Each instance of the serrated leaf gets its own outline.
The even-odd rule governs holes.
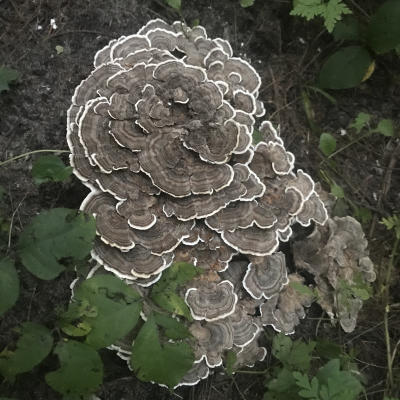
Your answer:
[[[15,70],[1,65],[0,70],[0,93],[5,90],[9,90],[9,84],[14,81],[18,79],[19,75],[18,71]]]
[[[367,113],[361,112],[360,112],[355,119],[349,126],[350,128],[354,128],[358,134],[359,133],[360,133],[362,129],[366,127],[368,124],[371,118],[371,115]]]
[[[301,371],[307,371],[309,370],[312,357],[312,353],[315,347],[316,343],[312,341],[308,343],[300,340],[295,340],[297,341],[293,341],[292,347],[289,358],[287,363],[294,369]]]
[[[372,17],[367,30],[368,43],[376,53],[381,54],[396,48],[400,43],[400,2],[397,0],[390,0],[383,3]]]
[[[45,379],[48,385],[61,394],[70,396],[77,395],[87,395],[96,391],[102,382],[103,378],[103,367],[101,359],[96,350],[86,344],[71,340],[69,341],[61,342],[56,346],[54,353],[58,356],[60,363],[60,369],[46,374]]]
[[[279,334],[274,337],[272,347],[272,354],[283,363],[286,368],[288,368],[303,371],[307,371],[309,368],[311,360],[311,355],[315,346],[315,342],[306,343],[299,340],[293,341],[285,335]]]
[[[9,380],[13,380],[15,376],[21,373],[27,372],[31,370],[45,358],[50,353],[53,343],[53,339],[49,330],[42,325],[30,322],[21,323],[21,335],[16,344],[16,348],[14,351],[4,350],[0,353],[0,374]]]
[[[336,149],[336,139],[329,133],[322,133],[320,137],[319,146],[320,149],[326,157],[333,153]]]
[[[0,260],[0,316],[12,307],[16,302],[19,296],[19,279],[18,274],[14,266],[14,261],[7,257]]]
[[[84,281],[74,291],[73,301],[70,305],[68,311],[64,315],[64,321],[61,325],[64,332],[73,336],[83,336],[85,331],[87,335],[86,339],[86,343],[96,349],[107,347],[125,336],[134,328],[138,321],[141,309],[141,297],[135,290],[120,279],[112,275],[106,274],[99,274]],[[71,328],[75,326],[76,332]]]
[[[234,371],[234,366],[237,360],[237,354],[232,350],[228,350],[226,354],[225,361],[225,368],[226,372],[228,375],[232,375]]]
[[[331,190],[331,194],[333,195],[339,199],[341,199],[345,198],[345,196],[343,188],[335,183],[333,183],[330,188]]]
[[[297,372],[293,372],[293,375],[296,381],[297,386],[302,389],[299,392],[300,396],[304,398],[311,399],[317,399],[319,398],[318,394],[319,388],[318,380],[314,377],[310,383],[309,377],[305,374],[295,371]]]
[[[130,361],[132,367],[138,378],[144,381],[154,381],[158,383],[164,384],[171,388],[177,385],[186,373],[192,367],[194,360],[194,356],[191,347],[186,343],[167,343],[161,344],[157,327],[154,316],[150,315],[138,334],[134,342]]]
[[[255,2],[255,0],[240,0],[240,3],[241,7],[245,8],[253,6]]]
[[[174,264],[163,272],[161,279],[153,286],[150,296],[152,300],[159,306],[165,310],[185,317],[190,320],[192,319],[189,308],[184,301],[176,292],[179,286],[189,281],[199,274],[200,270],[188,263],[180,262]]]
[[[290,355],[290,352],[292,347],[292,343],[291,339],[287,336],[283,334],[279,334],[274,336],[272,346],[272,355],[282,362],[282,363],[286,363]]]
[[[385,136],[390,137],[394,135],[394,128],[393,121],[390,119],[382,119],[378,124],[378,126],[372,131],[380,133]]]
[[[158,313],[154,313],[154,316],[156,324],[161,327],[164,333],[168,338],[176,340],[181,339],[187,338],[191,336],[191,334],[186,326],[181,322],[167,315]]]
[[[325,5],[323,4],[321,0],[298,0],[294,6],[293,10],[290,13],[290,15],[295,16],[301,16],[309,20],[313,19],[314,17],[322,15],[325,9]]]
[[[38,158],[34,163],[32,169],[32,173],[35,183],[39,184],[51,181],[60,182],[66,180],[72,173],[72,167],[66,166],[60,158],[54,155],[46,155]]]
[[[172,8],[179,11],[181,8],[181,0],[166,0],[166,3]]]
[[[55,208],[51,210],[43,212],[34,218],[21,234],[18,243],[18,253],[25,267],[33,274],[41,279],[48,280],[56,278],[65,268],[60,262],[61,259],[70,258],[76,260],[84,259],[89,253],[93,245],[93,241],[95,236],[95,222],[94,218],[70,209],[62,208]]]
[[[318,370],[316,376],[321,386],[321,394],[325,393],[324,397],[337,400],[355,400],[362,390],[362,386],[358,380],[348,371],[341,371],[340,366],[340,361],[337,359],[333,359]]]
[[[347,15],[340,21],[336,23],[334,29],[332,33],[335,40],[339,41],[340,40],[346,40],[353,41],[360,40],[361,36],[361,28],[360,23],[358,19],[352,16]]]
[[[324,12],[321,14],[324,19],[324,23],[327,30],[331,33],[334,28],[336,23],[342,19],[342,15],[351,14],[351,10],[340,0],[329,0],[325,6]]]
[[[268,391],[263,399],[268,400],[274,399],[281,400],[296,400],[300,399],[298,392],[298,388],[292,372],[285,368],[281,368],[283,369],[278,370],[276,377],[267,381],[267,385]]]
[[[364,48],[360,46],[349,46],[340,49],[329,57],[328,58],[323,65],[319,74],[318,83],[322,88],[335,89],[345,89],[358,86],[362,81],[370,65],[373,61],[368,51]]]

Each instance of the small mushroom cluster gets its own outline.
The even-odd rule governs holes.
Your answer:
[[[293,246],[294,261],[297,267],[313,274],[316,286],[318,302],[331,318],[337,317],[344,332],[350,332],[355,329],[358,313],[362,306],[364,300],[358,294],[366,291],[369,283],[374,281],[376,277],[373,264],[367,250],[367,241],[360,223],[351,216],[329,218],[325,226],[316,226],[313,231],[306,239],[295,242]]]
[[[201,275],[189,283],[182,294],[194,318],[189,330],[196,339],[196,362],[181,384],[194,384],[208,375],[209,369],[221,365],[229,348],[237,353],[237,364],[250,366],[265,356],[267,350],[258,346],[257,339],[263,325],[272,325],[275,329],[290,333],[300,318],[304,318],[304,308],[309,302],[308,298],[298,297],[288,284],[290,280],[302,284],[302,277],[287,272],[284,253],[277,251],[280,241],[289,241],[294,222],[306,226],[313,222],[323,225],[327,218],[327,211],[315,189],[313,180],[301,170],[294,170],[294,155],[287,151],[278,133],[267,120],[258,124],[263,141],[254,146],[251,139],[257,119],[265,114],[263,103],[257,98],[261,80],[254,68],[243,59],[234,57],[230,43],[223,39],[210,39],[201,25],[191,28],[178,21],[171,25],[157,18],[149,22],[136,34],[113,40],[96,54],[92,73],[76,88],[68,114],[68,141],[74,173],[90,190],[80,209],[96,217],[97,237],[92,256],[102,268],[134,285],[149,288],[174,261],[188,261],[204,271]]]

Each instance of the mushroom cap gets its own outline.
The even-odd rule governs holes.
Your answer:
[[[224,351],[233,348],[233,338],[234,336],[231,324],[226,320],[219,320],[221,321],[207,322],[202,324],[197,321],[191,325],[189,329],[191,333],[197,340],[195,351],[195,355],[198,362],[204,359],[209,367],[213,368],[222,364],[222,358]]]
[[[189,306],[193,319],[198,320],[215,321],[226,317],[234,313],[236,304],[239,299],[233,290],[233,284],[229,281],[222,281],[218,283],[201,280],[196,282],[194,287],[187,289],[185,296],[185,303]]]
[[[264,325],[271,325],[276,331],[288,334],[294,333],[295,326],[299,324],[301,319],[305,317],[305,312],[304,307],[309,307],[313,300],[313,295],[302,291],[296,290],[296,286],[290,286],[292,282],[303,285],[304,278],[297,274],[291,274],[288,276],[289,284],[285,286],[281,292],[276,294],[260,306],[261,318],[261,323]]]
[[[252,297],[256,299],[261,299],[262,297],[269,299],[282,290],[283,286],[288,284],[288,281],[285,257],[282,252],[278,252],[271,255],[263,257],[251,257],[253,262],[248,265],[247,271],[243,280],[243,286]]]

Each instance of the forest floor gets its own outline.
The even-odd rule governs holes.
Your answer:
[[[356,210],[369,210],[371,217],[364,220],[364,228],[370,244],[370,255],[376,266],[378,277],[375,286],[376,295],[363,306],[356,331],[346,335],[324,318],[320,320],[321,309],[311,308],[309,316],[296,331],[296,336],[312,340],[316,335],[328,338],[353,351],[360,370],[365,378],[366,399],[382,399],[386,381],[386,349],[383,320],[384,308],[379,292],[382,287],[394,236],[379,223],[379,219],[400,212],[400,162],[399,139],[375,135],[350,144],[348,126],[360,112],[371,114],[374,127],[381,118],[393,119],[399,130],[400,103],[399,58],[387,56],[380,59],[371,78],[354,89],[329,92],[335,99],[335,104],[311,88],[322,62],[337,46],[319,21],[308,22],[290,16],[291,0],[257,0],[254,6],[244,9],[237,0],[182,0],[182,15],[189,25],[196,20],[205,27],[210,37],[222,37],[230,41],[235,54],[250,61],[263,79],[260,95],[266,106],[266,117],[279,127],[287,149],[296,155],[296,165],[309,173],[329,190],[322,178],[327,175],[343,188],[345,196],[335,210],[339,215],[354,214]],[[66,136],[66,112],[76,85],[91,72],[94,53],[112,39],[135,32],[150,19],[159,17],[171,22],[182,17],[161,0],[0,0],[0,63],[17,70],[21,76],[11,89],[0,94],[0,161],[34,150],[45,149],[67,150]],[[98,395],[103,400],[161,400],[172,399],[218,400],[225,399],[258,400],[263,398],[265,376],[255,374],[237,374],[232,378],[218,371],[194,387],[177,389],[174,393],[154,385],[138,381],[113,352],[103,350],[102,355],[106,367],[104,382]],[[42,210],[57,207],[78,208],[87,191],[75,177],[65,184],[34,185],[30,171],[35,156],[20,159],[0,168],[0,184],[6,191],[7,199],[1,214],[13,216],[12,232],[2,232],[5,242],[13,241],[32,217]],[[10,341],[12,328],[24,321],[39,321],[44,324],[54,319],[55,313],[67,305],[70,297],[69,284],[75,275],[71,270],[52,282],[40,281],[21,268],[21,295],[15,307],[0,320],[0,350]],[[56,359],[49,358],[32,372],[18,377],[14,385],[0,384],[0,394],[22,400],[55,400],[61,398],[44,383],[44,373],[57,364]],[[389,316],[390,334],[394,344],[400,337],[400,276],[398,267],[393,275],[391,302],[394,306]],[[318,146],[321,132],[329,132],[337,139],[337,149],[348,146],[336,156],[334,168],[327,164]],[[263,371],[271,363],[269,357],[254,368]],[[370,0],[366,6],[374,9],[379,2]],[[400,370],[398,362],[394,371],[399,380]],[[56,20],[57,28],[51,27],[50,19]]]

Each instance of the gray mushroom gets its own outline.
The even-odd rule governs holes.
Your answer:
[[[293,247],[295,263],[298,268],[304,269],[314,275],[318,297],[318,302],[325,311],[332,317],[337,317],[343,329],[348,333],[355,329],[358,313],[362,305],[362,299],[356,296],[355,291],[351,291],[351,287],[361,286],[366,290],[369,282],[373,282],[376,276],[372,262],[368,256],[367,242],[360,223],[351,217],[336,218],[329,218],[325,226],[316,225],[313,232],[305,239],[294,243]]]
[[[248,266],[247,271],[243,280],[243,286],[252,297],[256,299],[261,299],[262,297],[269,299],[281,291],[284,285],[287,285],[288,282],[285,257],[282,252],[278,252],[271,255],[263,257],[251,257],[252,262]]]
[[[229,281],[222,281],[218,283],[201,280],[195,282],[195,287],[190,287],[186,292],[185,297],[185,301],[189,307],[193,318],[197,320],[215,321],[226,317],[230,315],[235,311],[235,307],[238,299],[233,290],[233,284]]]
[[[182,380],[181,385],[194,385],[209,374],[209,369],[221,365],[229,349],[237,352],[237,365],[251,365],[265,357],[266,350],[257,344],[261,329],[259,306],[263,322],[286,332],[292,330],[304,313],[305,300],[296,298],[291,286],[287,285],[287,273],[283,254],[277,251],[280,241],[288,241],[292,234],[291,224],[325,224],[327,213],[311,178],[301,170],[295,172],[293,154],[287,151],[278,132],[268,120],[258,124],[263,141],[253,147],[252,138],[257,118],[265,113],[264,104],[258,99],[261,80],[255,69],[245,60],[234,56],[229,42],[221,38],[211,39],[202,26],[190,27],[179,20],[171,24],[155,18],[136,33],[113,40],[96,53],[93,72],[76,87],[67,116],[67,139],[71,152],[70,160],[74,173],[90,190],[80,209],[95,216],[97,231],[92,257],[98,264],[98,270],[116,275],[145,295],[174,260],[193,263],[203,273],[179,289],[195,320],[189,328],[193,336],[190,341],[197,360]],[[122,359],[128,359],[134,331],[112,346]],[[324,271],[316,274],[322,299],[328,301],[332,275],[327,278]],[[361,251],[358,260],[359,271],[370,281],[374,276],[369,257]],[[343,324],[351,326],[357,304],[349,311],[335,304]],[[301,268],[313,270],[307,251]],[[342,267],[342,253],[335,252],[335,262]],[[150,308],[143,299],[144,319]]]
[[[301,319],[305,317],[305,312],[304,307],[309,307],[313,300],[313,295],[311,290],[300,290],[297,288],[303,284],[303,278],[297,274],[291,274],[288,276],[289,284],[285,286],[281,292],[276,294],[260,306],[261,318],[261,323],[264,325],[271,325],[276,331],[288,334],[294,333],[295,326],[299,324]]]

